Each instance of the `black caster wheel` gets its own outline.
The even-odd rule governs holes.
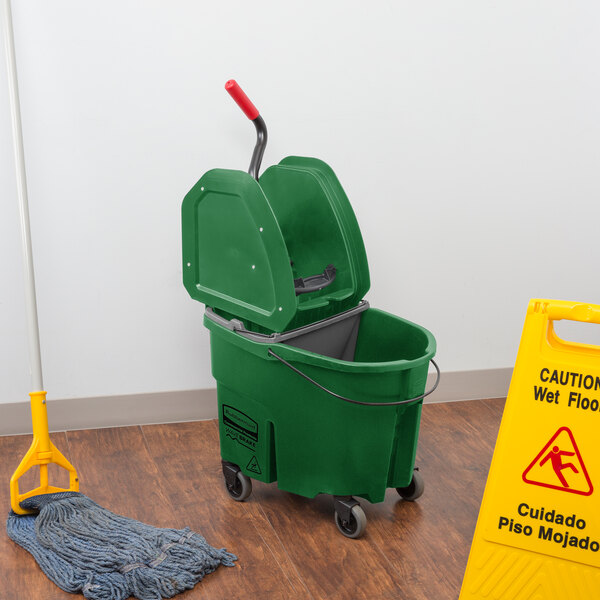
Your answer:
[[[357,504],[352,507],[347,519],[342,519],[336,510],[334,514],[336,524],[339,531],[345,536],[352,539],[356,539],[362,536],[366,530],[367,522],[366,516],[361,506]]]
[[[241,502],[248,498],[252,492],[252,483],[251,479],[241,472],[238,466],[231,463],[223,462],[223,471],[225,479],[225,486],[227,491],[231,498],[239,502]]]
[[[419,498],[423,494],[424,490],[424,481],[420,473],[415,470],[413,474],[413,478],[408,486],[396,488],[397,492],[404,500],[409,501],[413,501]]]

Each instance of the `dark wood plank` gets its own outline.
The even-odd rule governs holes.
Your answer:
[[[457,598],[460,589],[501,416],[498,406],[504,403],[488,404],[477,401],[424,405],[416,463],[425,481],[425,494],[415,502],[406,502],[393,490],[388,490],[385,503],[365,506],[369,521],[367,533],[373,543],[382,549],[389,561],[402,576],[401,594],[407,600],[428,600],[432,598]]]
[[[205,439],[205,431],[214,432],[214,423],[209,422],[145,428],[144,433],[140,427],[107,429],[83,432],[69,432],[68,437],[72,455],[82,466],[80,473],[83,491],[101,505],[113,511],[156,526],[181,528],[188,526],[203,535],[209,543],[218,547],[229,547],[233,552],[245,547],[244,560],[233,568],[220,568],[191,590],[181,595],[182,600],[189,598],[234,598],[244,589],[277,587],[281,590],[278,562],[260,541],[259,537],[243,506],[225,502],[214,495],[217,484],[217,467],[214,454],[218,455],[218,444],[212,443],[210,448],[195,444],[192,438]],[[238,521],[246,525],[245,531]]]
[[[456,597],[461,583],[501,413],[493,404],[467,402],[425,406],[417,461],[427,482],[426,494],[417,503],[404,502],[393,489],[388,491],[385,502],[375,505],[362,501],[369,523],[365,537],[360,540],[349,540],[338,534],[333,523],[331,499],[327,497],[308,499],[279,491],[274,484],[254,483],[254,494],[308,585],[315,598],[402,598],[406,600],[424,600]]]
[[[260,503],[261,508],[279,537],[314,598],[363,600],[377,598],[386,599],[398,598],[401,579],[380,548],[371,543],[368,535],[360,540],[350,540],[338,533],[333,518],[333,505],[330,497],[324,496],[309,499],[278,490],[275,485],[256,482],[253,494]]]
[[[180,527],[179,514],[174,514],[170,504],[163,494],[160,482],[160,475],[147,450],[140,426],[66,432],[71,455],[79,472],[81,484],[80,491],[105,508],[119,514],[151,524],[158,527]]]
[[[224,489],[219,454],[217,421],[69,432],[53,435],[54,442],[79,470],[83,492],[108,509],[161,527],[192,527],[218,548],[224,546],[240,557],[235,568],[220,568],[193,589],[181,595],[182,600],[197,598],[216,600],[226,598],[353,599],[398,598],[404,600],[454,599],[458,596],[504,404],[503,399],[424,405],[417,461],[426,483],[425,495],[415,503],[402,501],[394,490],[388,490],[385,502],[374,505],[361,501],[368,518],[367,532],[361,540],[348,540],[336,532],[330,497],[308,499],[280,491],[275,484],[254,483],[254,494],[244,503],[233,502]],[[0,576],[2,600],[74,598],[55,587],[41,572],[30,555],[9,540],[3,527],[0,531]],[[30,436],[0,437],[0,476],[6,483],[0,489],[0,500],[9,505],[8,480],[31,442]]]
[[[202,533],[211,544],[226,547],[240,558],[235,569],[218,569],[218,584],[205,588],[206,597],[213,599],[240,598],[312,598],[281,543],[262,512],[254,495],[242,503],[233,501],[225,490],[221,468],[217,421],[200,422],[169,425],[143,426],[143,431],[150,452],[160,472],[164,488],[172,504],[185,518],[190,527]]]

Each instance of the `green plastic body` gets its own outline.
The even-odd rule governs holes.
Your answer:
[[[335,315],[357,305],[367,292],[370,284],[367,259],[361,234],[352,208],[335,174],[324,162],[313,158],[289,157],[265,171],[258,182],[242,171],[218,169],[207,172],[185,197],[182,207],[183,269],[184,284],[190,295],[227,317],[241,319],[248,329],[265,332],[290,330]],[[336,278],[330,285],[312,293],[295,295],[294,279],[319,275],[331,263],[337,270]]]
[[[407,487],[412,480],[422,401],[408,405],[376,407],[351,404],[327,394],[269,355],[269,348],[319,383],[341,395],[364,402],[392,402],[418,396],[424,392],[429,361],[435,352],[435,339],[425,328],[371,307],[361,314],[353,361],[341,360],[281,343],[269,344],[253,341],[206,318],[204,322],[211,332],[212,373],[217,381],[221,448],[222,458],[238,465],[247,476],[267,483],[277,481],[278,488],[307,497],[313,497],[319,493],[362,496],[372,502],[383,501],[387,487]]]

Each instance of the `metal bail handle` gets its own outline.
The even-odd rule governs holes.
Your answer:
[[[367,402],[351,399],[338,394],[330,390],[317,382],[284,359],[275,353],[269,347],[268,354],[272,356],[299,375],[323,391],[343,401],[355,404],[367,406],[395,406],[407,404],[419,401],[434,392],[438,387],[441,377],[440,370],[436,362],[432,358],[430,361],[434,367],[437,373],[436,381],[432,388],[423,394],[419,396],[412,398],[394,402]]]

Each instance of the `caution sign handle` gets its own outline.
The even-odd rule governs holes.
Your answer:
[[[548,342],[549,348],[559,352],[569,352],[600,357],[600,347],[593,345],[562,340],[556,335],[553,324],[554,321],[563,320],[600,324],[600,306],[596,305],[556,300],[531,300],[527,314],[536,313],[541,317],[536,321],[540,331],[540,336]]]

